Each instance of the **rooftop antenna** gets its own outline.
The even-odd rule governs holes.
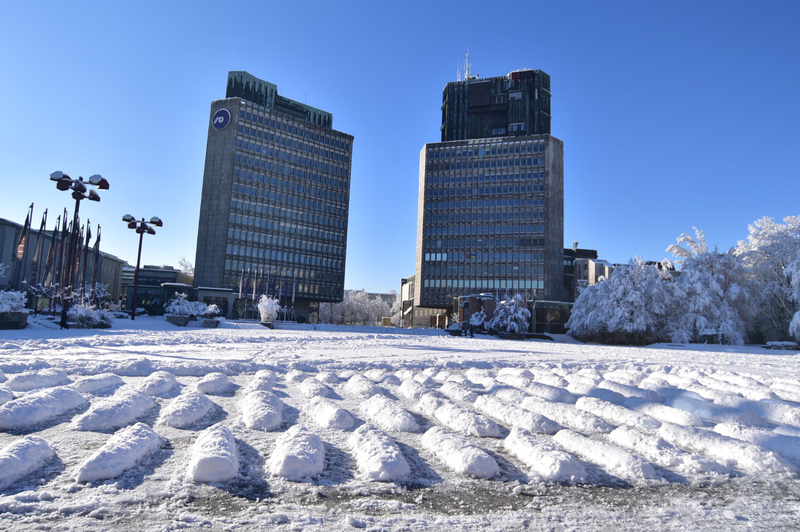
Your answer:
[[[468,80],[470,77],[470,69],[471,65],[469,61],[469,49],[467,49],[465,67],[465,80]]]

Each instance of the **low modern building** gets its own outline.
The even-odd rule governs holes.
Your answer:
[[[258,279],[265,292],[294,307],[294,315],[313,322],[320,302],[342,301],[346,258],[350,177],[352,162],[353,136],[333,129],[333,117],[330,113],[281,96],[275,85],[244,72],[234,71],[228,74],[226,97],[211,104],[195,263],[195,287],[232,290],[238,295],[239,279]]]
[[[574,302],[578,295],[577,290],[578,284],[580,280],[588,279],[588,270],[587,261],[591,259],[595,261],[598,257],[597,251],[592,249],[584,249],[578,248],[578,242],[573,242],[573,248],[564,248],[564,287],[567,294],[567,301]]]
[[[136,308],[143,308],[150,314],[162,314],[164,304],[174,297],[175,292],[186,294],[190,299],[194,299],[192,291],[193,277],[185,274],[180,270],[170,266],[145,265],[140,267],[137,295]],[[127,264],[123,270],[122,279],[123,293],[126,299],[126,310],[133,310],[133,300],[135,267]]]

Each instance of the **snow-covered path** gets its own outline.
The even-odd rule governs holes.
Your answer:
[[[315,330],[269,330],[256,324],[226,323],[219,329],[176,328],[159,319],[142,318],[100,331],[61,331],[36,324],[22,331],[0,331],[0,395],[14,398],[0,405],[0,419],[14,420],[0,430],[0,462],[11,464],[16,477],[0,480],[0,530],[26,530],[54,524],[81,530],[245,529],[267,527],[318,530],[360,527],[389,530],[438,528],[496,530],[512,528],[589,530],[786,528],[799,522],[800,404],[790,401],[800,386],[799,354],[748,347],[692,346],[614,347],[531,341],[454,338],[438,332],[320,326]],[[419,395],[411,390],[427,393],[464,419],[494,418],[499,429],[492,436],[453,432],[453,418],[418,408]],[[268,424],[252,424],[252,395],[259,387],[273,413]],[[95,470],[120,472],[112,479],[78,483],[89,457]],[[364,469],[383,454],[410,469],[392,466],[390,475]],[[588,411],[602,417],[608,428],[582,431]],[[497,466],[476,468],[458,462],[459,451]],[[372,440],[352,436],[365,422],[381,427]],[[108,422],[87,426],[83,420],[101,407]],[[25,436],[39,438],[36,445],[53,453],[27,451]],[[127,412],[130,396],[144,405],[133,414]],[[549,427],[523,437],[513,427],[535,428]],[[720,414],[742,425],[717,427]],[[325,423],[338,407],[337,417],[354,423]],[[69,396],[68,406],[47,398]],[[148,440],[132,438],[134,425]]]

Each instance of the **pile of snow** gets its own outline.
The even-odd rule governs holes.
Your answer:
[[[687,394],[675,396],[667,401],[667,405],[676,408],[686,411],[703,420],[716,423],[743,423],[756,426],[764,426],[764,423],[754,412],[732,407],[716,404],[700,399],[693,398]]]
[[[239,463],[237,446],[233,434],[229,428],[221,424],[217,424],[203,431],[192,446],[186,479],[193,482],[223,482],[239,476]]]
[[[13,375],[3,385],[10,390],[20,392],[28,391],[41,388],[60,386],[68,384],[71,382],[63,370],[55,369],[44,369],[40,370]]]
[[[486,452],[472,444],[467,439],[440,427],[434,427],[425,432],[421,439],[422,445],[455,472],[480,478],[491,478],[496,476],[500,473],[500,469],[496,461]]]
[[[475,408],[486,415],[494,418],[511,427],[516,427],[533,432],[547,434],[554,434],[562,428],[559,424],[538,413],[525,410],[513,405],[507,404],[495,396],[487,395],[479,396],[475,403]]]
[[[162,444],[161,438],[148,425],[141,423],[136,424],[118,431],[99,449],[83,461],[77,468],[73,476],[76,482],[89,482],[114,478],[120,475],[125,471],[134,467],[146,456],[156,451]]]
[[[271,475],[285,478],[292,481],[297,481],[319,475],[323,471],[325,462],[325,450],[321,439],[315,434],[309,431],[303,425],[295,425],[280,436],[276,443],[276,447],[267,462],[267,469]]]
[[[463,435],[470,435],[480,437],[499,437],[500,433],[500,429],[494,421],[446,400],[439,400],[438,406],[433,409],[432,414],[435,419],[447,427]]]
[[[554,442],[564,449],[602,467],[607,472],[622,479],[632,481],[642,481],[660,478],[655,471],[652,465],[624,450],[606,443],[590,439],[570,430],[565,429],[558,432],[553,438]]]
[[[647,415],[659,421],[686,426],[701,427],[705,425],[703,421],[692,413],[665,405],[650,403],[639,398],[628,398],[624,404],[625,407],[645,415]]]
[[[2,474],[0,478],[0,489],[4,489],[25,476],[43,467],[55,457],[55,453],[44,439],[33,436],[26,436],[14,442],[0,451],[0,470]]]
[[[569,404],[549,402],[537,397],[530,396],[518,390],[510,389],[502,389],[495,392],[496,396],[507,403],[518,404],[524,409],[532,412],[536,412],[554,421],[560,425],[584,433],[610,433],[614,427],[605,421],[594,415],[578,409],[573,405]]]
[[[352,452],[356,459],[361,477],[368,480],[383,481],[393,481],[407,476],[412,472],[404,456],[395,442],[385,433],[373,426],[365,424],[355,431],[348,440]]]
[[[639,427],[645,430],[653,430],[657,429],[661,426],[661,422],[645,414],[639,413],[617,405],[598,399],[590,397],[581,397],[576,404],[577,408],[593,414],[610,422],[615,425],[627,425],[633,427]]]
[[[377,386],[370,380],[359,374],[355,374],[344,384],[343,388],[346,395],[355,398],[365,399],[378,394],[382,394],[381,388]]]
[[[156,396],[164,394],[170,391],[178,385],[177,379],[172,373],[165,371],[156,371],[135,385],[137,389],[150,396]]]
[[[349,429],[354,425],[354,421],[352,417],[349,413],[332,402],[320,397],[315,397],[310,400],[305,407],[305,411],[318,426],[325,429],[331,428],[345,430]]]
[[[64,414],[72,410],[84,407],[87,403],[83,396],[70,387],[57,387],[34,392],[3,404],[0,408],[0,429],[7,430],[26,428]]]
[[[277,317],[281,307],[278,300],[267,296],[268,295],[261,295],[259,300],[258,307],[261,322],[266,323],[274,322]]]
[[[796,461],[800,461],[800,438],[796,435],[786,435],[764,429],[748,427],[736,424],[726,423],[715,425],[713,430],[719,434],[754,444],[774,452],[782,456]]]
[[[337,384],[342,381],[336,374],[328,371],[322,371],[315,376],[315,379],[323,383],[328,384]]]
[[[327,397],[329,398],[334,396],[333,390],[321,382],[315,379],[305,379],[299,386],[300,391],[305,397],[310,398],[318,396],[323,397]]]
[[[603,380],[597,384],[597,387],[610,390],[626,397],[626,398],[635,397],[641,398],[652,403],[664,403],[664,399],[659,394],[654,391],[640,388],[635,386],[630,386],[613,381]]]
[[[123,389],[114,395],[102,401],[92,404],[89,410],[77,418],[72,423],[72,427],[77,430],[92,431],[101,431],[126,426],[143,416],[152,408],[156,406],[155,402],[148,396],[139,391],[132,389]]]
[[[277,376],[272,370],[258,370],[246,386],[246,392],[261,390],[272,391],[277,381]]]
[[[213,402],[209,400],[206,396],[196,392],[188,392],[180,395],[174,399],[162,409],[159,420],[159,424],[163,424],[177,428],[185,428],[190,426],[208,414],[214,406]]]
[[[290,369],[285,376],[285,382],[288,384],[294,384],[302,382],[310,376],[305,372],[298,369]]]
[[[543,482],[554,482],[572,484],[585,482],[587,475],[584,466],[574,457],[567,453],[560,451],[552,444],[534,436],[526,430],[517,427],[512,429],[504,441],[504,446],[507,451],[527,465],[530,469],[530,475]]]
[[[408,379],[403,381],[398,390],[398,393],[403,397],[409,400],[416,401],[420,399],[425,394],[429,392],[429,389],[424,386],[417,381],[412,379]]]
[[[749,474],[762,474],[797,473],[796,468],[790,463],[773,452],[758,446],[718,434],[707,430],[664,423],[658,432],[663,439],[682,449],[703,454],[727,466]]]
[[[362,415],[368,420],[383,430],[394,432],[419,432],[420,428],[412,414],[403,409],[398,402],[390,399],[382,395],[374,395],[361,404],[359,410]]]
[[[117,375],[110,373],[104,373],[102,374],[84,377],[78,379],[71,385],[75,390],[81,393],[86,393],[90,394],[114,386],[119,386],[123,384],[123,380]]]
[[[478,398],[478,394],[464,385],[448,380],[441,386],[440,390],[443,394],[456,401],[467,402],[473,402]]]
[[[725,467],[709,459],[699,455],[686,453],[661,438],[646,435],[632,428],[623,426],[616,429],[610,433],[609,440],[619,446],[630,450],[650,461],[660,466],[674,470],[684,474],[694,475],[711,472],[725,474],[729,472]]]
[[[2,405],[14,399],[14,394],[10,391],[3,388],[0,388],[0,405]]]
[[[231,388],[231,384],[227,375],[217,372],[213,372],[204,376],[196,385],[197,392],[198,391],[205,394],[216,395],[224,394]]]
[[[283,402],[272,392],[264,390],[255,390],[244,395],[239,404],[242,416],[242,421],[246,427],[255,430],[266,430],[268,431],[277,429],[282,423],[282,413],[284,406]]]

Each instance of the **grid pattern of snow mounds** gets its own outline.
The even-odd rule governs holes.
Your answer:
[[[58,448],[35,434],[40,428],[63,424],[67,430],[93,432],[102,440],[63,473],[78,483],[111,480],[138,468],[175,441],[183,464],[178,480],[188,483],[226,483],[258,470],[264,478],[319,483],[329,469],[349,469],[353,479],[401,483],[418,481],[424,468],[444,477],[455,475],[494,482],[520,481],[571,484],[620,482],[650,485],[743,475],[796,475],[800,455],[800,395],[800,384],[783,380],[763,382],[741,375],[703,372],[687,368],[629,368],[603,372],[590,368],[533,367],[365,369],[359,370],[301,365],[293,368],[274,367],[235,374],[212,371],[182,376],[149,367],[135,375],[104,373],[76,376],[60,370],[5,372],[7,380],[0,384],[0,432],[5,438],[0,448],[1,490],[20,482],[59,458]]]

